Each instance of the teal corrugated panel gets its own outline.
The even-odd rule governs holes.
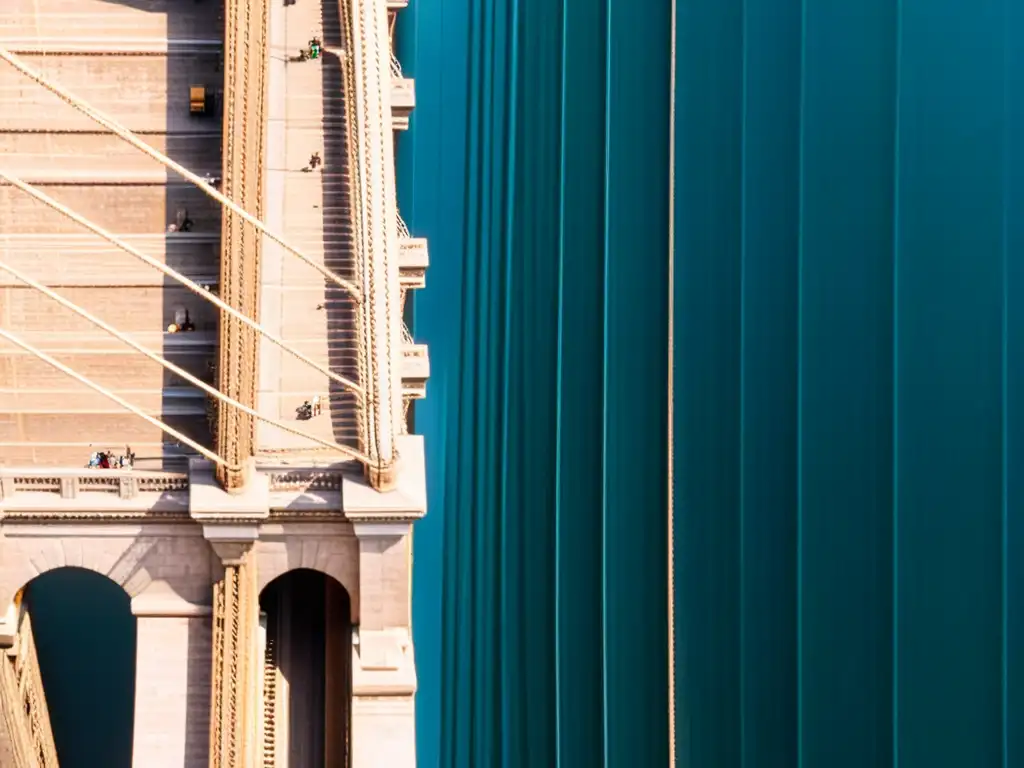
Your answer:
[[[417,80],[417,106],[409,133],[399,138],[400,207],[415,233],[430,238],[428,288],[415,298],[414,334],[430,345],[432,373],[427,400],[415,406],[416,429],[427,438],[429,514],[415,532],[414,627],[420,683],[417,710],[420,765],[450,767],[663,765],[667,762],[666,479],[668,328],[667,321],[670,14],[667,4],[637,15],[635,3],[531,0],[413,2],[398,20],[402,64]]]
[[[678,0],[676,91],[675,469],[677,756],[680,768],[1010,768],[1022,766],[1021,569],[1021,477],[1022,295],[1024,54],[1019,38],[1024,8],[1001,0],[864,0],[854,4],[825,0]]]
[[[1024,46],[1019,44],[1018,33],[1024,23],[1024,5],[1009,4],[1007,17],[1003,23],[1006,70],[1003,84],[1006,94],[1004,177],[1006,198],[1003,202],[1005,277],[1003,321],[1004,358],[1003,401],[1004,412],[1002,469],[1003,473],[1002,546],[1000,557],[1002,563],[1003,657],[1004,691],[1003,706],[1004,766],[1024,766],[1024,656],[1018,649],[1024,645],[1024,559],[1018,553],[1024,551],[1024,515],[1020,514],[1024,497],[1024,440],[1024,357],[1019,350],[1024,350],[1024,258],[1024,217],[1015,214],[1024,208],[1024,100],[1016,95],[1018,84],[1024,80]]]
[[[902,5],[897,85],[897,147],[895,277],[895,554],[895,754],[899,765],[1002,765],[1002,641],[1003,373],[1004,195],[1005,112],[1007,97],[1022,98],[1006,90],[1005,2],[982,0],[967,5],[947,2],[946,14],[936,14],[934,5],[916,0]]]
[[[741,764],[740,484],[741,342],[742,155],[743,29],[742,2],[678,3],[676,51],[675,290],[674,466],[676,638],[677,746],[686,768],[730,768]],[[783,603],[779,610],[793,611]]]

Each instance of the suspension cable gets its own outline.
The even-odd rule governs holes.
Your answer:
[[[361,292],[353,283],[339,276],[303,253],[270,230],[260,221],[195,174],[141,140],[133,133],[110,117],[94,109],[62,87],[51,81],[23,62],[7,48],[0,46],[0,58],[6,61],[25,75],[95,122],[99,123],[122,139],[197,186],[206,194],[233,212],[281,247],[318,271],[325,277],[339,286],[358,302],[362,301]]]
[[[305,438],[328,448],[339,451],[364,464],[370,463],[369,457],[350,447],[317,437],[297,429],[287,424],[265,416],[226,395],[195,376],[140,344],[97,317],[40,283],[0,260],[0,271],[6,271],[23,283],[77,314],[173,373],[185,379],[211,396],[238,409],[259,420],[297,436]]]
[[[280,339],[187,277],[141,252],[122,239],[86,219],[36,188],[0,169],[0,180],[6,181],[57,211],[66,217],[87,228],[133,256],[152,266],[254,330],[277,346],[362,398],[365,394],[363,388],[353,381],[319,365],[308,357],[287,345]]]
[[[235,471],[242,471],[243,467],[229,465],[225,459],[163,422],[153,417],[109,390],[85,377],[44,352],[34,347],[7,331],[0,328],[0,338],[3,338],[116,403],[182,443],[186,444],[211,461]]]
[[[342,0],[339,7],[343,47],[338,55],[342,77],[343,108],[341,113],[344,129],[345,161],[355,189],[349,191],[349,217],[353,231],[353,240],[358,256],[355,260],[355,279],[365,290],[368,269],[365,255],[362,213],[364,205],[361,181],[361,158],[357,150],[358,140],[353,110],[355,103],[354,68],[352,52],[354,48],[352,28],[353,14],[348,0]],[[373,343],[370,335],[368,319],[362,307],[354,314],[356,334],[357,379],[368,389],[358,424],[359,443],[369,451],[373,444],[373,412],[369,406],[370,396],[377,385],[369,374],[368,354]]]

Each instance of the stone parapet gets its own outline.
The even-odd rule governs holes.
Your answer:
[[[423,439],[416,435],[405,435],[396,440],[401,454],[396,489],[381,493],[370,487],[360,476],[360,467],[353,462],[319,461],[311,457],[296,461],[266,460],[252,467],[251,481],[241,494],[228,494],[215,482],[210,461],[192,459],[186,472],[158,472],[57,467],[0,468],[0,516],[88,518],[98,520],[143,515],[190,515],[198,523],[315,519],[332,518],[357,523],[411,523],[426,514],[426,496]],[[84,459],[88,456],[88,446],[80,447]]]
[[[152,473],[117,470],[20,469],[16,470],[0,470],[0,518],[58,516],[70,519],[81,517],[96,519],[112,519],[149,514],[159,516],[188,514],[189,485],[186,476],[167,473]]]

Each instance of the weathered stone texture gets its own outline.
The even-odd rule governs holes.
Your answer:
[[[59,567],[70,566],[88,569],[106,576],[121,586],[133,597],[144,593],[179,598],[189,603],[208,604],[212,593],[211,551],[199,528],[190,524],[168,524],[162,529],[152,526],[86,523],[78,524],[50,523],[36,525],[5,522],[0,540],[0,601],[11,600],[17,591],[38,575]]]
[[[81,443],[100,445],[115,444],[157,443],[165,435],[162,430],[133,413],[111,406],[101,413],[76,412],[68,405],[61,412],[0,414],[0,443],[26,442]],[[163,414],[163,421],[178,432],[200,443],[208,439],[208,427],[205,415],[191,415],[183,416]],[[89,457],[84,454],[83,464]]]
[[[189,114],[189,85],[200,82],[215,87],[224,80],[217,71],[218,53],[209,54],[194,54],[169,57],[109,56],[23,56],[26,63],[55,80],[74,95],[123,124],[130,130],[146,132],[185,131],[197,127]],[[19,108],[0,110],[0,130],[27,130],[40,128],[41,116],[46,116],[47,128],[57,131],[95,131],[96,124],[49,91],[43,89],[12,67],[4,67],[0,72],[0,89],[11,99],[17,99]]]
[[[208,764],[211,655],[211,620],[209,616],[196,617],[139,617],[136,668],[136,694],[133,760],[134,768],[152,768],[156,766],[172,766],[184,768],[206,768]]]
[[[161,333],[175,320],[175,311],[187,309],[197,330],[210,332],[216,329],[217,309],[209,302],[184,287],[175,285],[167,288],[160,287],[114,288],[101,286],[64,288],[59,291],[63,297],[120,330],[135,333]],[[40,334],[81,333],[109,339],[111,343],[117,343],[114,338],[79,315],[57,304],[50,298],[31,288],[4,288],[0,298],[9,308],[13,319],[9,329],[19,337],[32,344],[25,332]]]
[[[161,183],[112,185],[119,178],[106,172],[102,165],[95,170],[106,173],[108,185],[92,186],[86,182],[103,180],[101,173],[91,173],[80,176],[78,184],[39,184],[39,190],[99,227],[115,234],[162,234],[174,220],[178,207],[186,208],[194,224],[190,232],[218,232],[220,227],[219,205],[194,186],[181,184],[172,178],[174,185],[169,187]],[[52,234],[77,234],[90,231],[60,212],[17,188],[0,186],[0,211],[4,212],[3,234],[31,234],[44,232]],[[45,279],[45,272],[35,274]]]
[[[355,696],[352,705],[352,768],[404,768],[416,765],[415,744],[415,710],[413,697],[369,697]]]
[[[409,627],[410,623],[410,567],[409,554],[410,536],[406,535],[400,538],[388,537],[359,537],[360,592],[362,599],[360,627],[369,630]]]
[[[112,338],[106,349],[96,349],[91,352],[71,355],[56,351],[52,353],[70,368],[81,372],[96,383],[112,389],[133,390],[149,389],[158,390],[165,386],[184,385],[185,381],[177,377],[159,364],[132,351]],[[0,389],[19,389],[49,392],[56,390],[72,393],[86,389],[59,370],[27,354],[4,354],[10,347],[0,342]],[[209,380],[208,369],[209,351],[170,347],[162,349],[165,356],[176,365],[205,381]],[[160,353],[162,336],[151,335],[138,337],[140,343]]]
[[[198,173],[221,174],[221,122],[216,110],[200,119],[189,114],[189,87],[203,84],[215,95],[224,80],[220,70],[222,9],[215,3],[186,4],[165,0],[126,4],[95,0],[9,0],[0,5],[0,41],[14,49],[22,61],[93,107],[135,131],[144,131],[143,141]],[[8,157],[5,167],[67,208],[129,242],[139,250],[215,289],[219,266],[220,206],[188,182],[102,127],[11,66],[0,67],[0,153]],[[219,311],[147,264],[136,259],[19,189],[0,185],[0,258],[121,331],[136,336],[153,351],[181,359],[181,346],[165,341],[165,329],[187,309],[198,331],[185,359],[190,370],[208,377],[207,363],[215,354]],[[141,456],[164,456],[175,439],[54,369],[0,343],[0,466],[85,464],[91,444],[108,450],[129,443]],[[210,443],[203,399],[174,397],[163,388],[184,385],[85,320],[4,273],[0,280],[0,324],[28,343],[49,352],[82,375],[119,392],[145,390],[124,398],[204,445]],[[180,208],[187,209],[193,232],[167,234]],[[125,49],[146,46],[148,55],[124,55]],[[171,468],[154,461],[147,468]]]
[[[102,37],[113,41],[126,38],[160,40],[169,36],[206,38],[218,35],[217,15],[219,3],[188,3],[187,13],[182,13],[182,0],[145,0],[145,2],[115,3],[103,0],[5,0],[0,7],[0,27],[5,38],[35,39],[40,33],[39,13],[42,9],[54,20],[45,26],[46,39],[57,49],[63,40],[75,40],[85,37]]]
[[[0,246],[0,258],[12,268],[61,293],[69,286],[95,286],[100,283],[121,288],[137,286],[164,286],[170,278],[151,265],[129,254],[96,235],[89,233],[85,235],[52,236],[28,235],[11,240]],[[218,275],[219,257],[217,239],[206,234],[202,240],[191,234],[155,235],[129,237],[123,238],[144,254],[202,285],[215,286]],[[4,270],[0,275],[0,286],[25,286],[22,282]],[[44,274],[38,269],[41,263],[48,265]]]
[[[59,178],[61,174],[92,176],[117,174],[165,176],[175,182],[179,176],[112,133],[81,134],[27,133],[0,133],[0,153],[5,156],[5,170],[28,180],[35,178]],[[211,142],[208,137],[189,135],[180,136],[155,134],[145,137],[147,145],[195,171],[219,173],[221,153],[217,142]]]

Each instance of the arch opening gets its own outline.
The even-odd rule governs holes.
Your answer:
[[[77,567],[64,566],[46,572],[31,580],[22,591],[24,604],[31,617],[38,661],[54,739],[61,768],[131,768],[134,718],[136,657],[136,620],[131,611],[130,598],[121,586],[97,572]]]
[[[298,569],[282,574],[267,585],[260,594],[261,626],[263,729],[261,739],[265,756],[274,756],[273,764],[287,765],[291,768],[349,768],[352,637],[351,604],[347,590],[333,578],[317,571]]]

